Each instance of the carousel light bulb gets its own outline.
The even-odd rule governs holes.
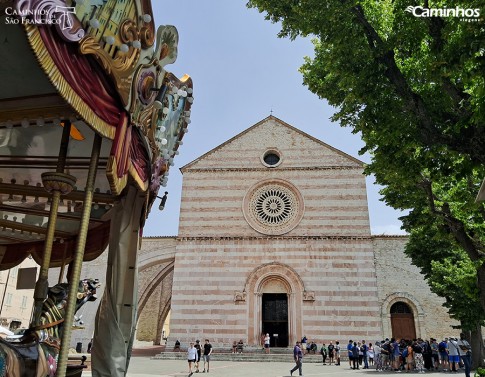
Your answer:
[[[11,120],[8,120],[6,123],[6,127],[7,129],[11,129],[13,126],[13,124]]]
[[[36,122],[37,126],[44,126],[45,122],[43,118],[41,117],[39,118],[38,118]]]
[[[28,120],[25,117],[23,120],[22,118],[21,125],[24,128],[28,128],[30,124]]]
[[[90,26],[95,29],[98,29],[100,25],[100,23],[96,18],[92,18],[89,22]]]
[[[188,97],[187,100],[189,103],[193,103],[194,99],[193,97]]]
[[[112,36],[108,36],[104,38],[106,39],[105,40],[106,44],[111,45],[113,45],[115,42],[115,38]]]
[[[162,111],[165,115],[169,113],[169,108],[168,107],[164,107]]]
[[[192,94],[193,93],[193,89],[189,87],[188,89],[187,87],[187,92],[188,94]]]
[[[158,128],[159,132],[164,133],[166,130],[167,129],[163,126],[161,126]]]
[[[167,185],[167,183],[162,183],[161,185],[162,187],[166,187]]]
[[[182,89],[178,89],[177,91],[177,95],[182,96],[184,91]]]
[[[180,152],[178,150],[174,152],[176,154],[174,155],[179,155]]]
[[[132,42],[132,46],[137,49],[140,49],[141,47],[141,42],[138,40],[136,40]]]
[[[152,19],[151,15],[149,14],[144,14],[142,17],[143,21],[146,23],[150,23]]]
[[[187,92],[184,90],[183,89],[181,95],[183,98],[187,97]]]
[[[191,111],[189,110],[184,112],[185,116],[190,117],[191,113]]]
[[[163,106],[162,102],[161,102],[157,100],[155,101],[154,102],[154,107],[157,109],[161,109]]]
[[[59,118],[56,118],[53,120],[53,124],[57,126],[61,125],[59,124],[61,123]]]
[[[161,144],[164,145],[166,145],[168,141],[166,140],[168,139],[162,138],[161,140]]]
[[[126,44],[122,44],[120,47],[120,51],[124,52],[125,53],[129,51],[129,46]]]
[[[97,210],[98,208],[99,210],[99,205],[96,203],[93,205],[93,209]]]

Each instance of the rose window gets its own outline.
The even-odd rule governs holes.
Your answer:
[[[283,234],[294,228],[300,220],[302,215],[303,203],[302,199],[298,192],[294,186],[285,181],[276,182],[272,181],[271,183],[261,183],[252,188],[245,197],[244,212],[246,219],[251,227],[261,233],[274,235]]]

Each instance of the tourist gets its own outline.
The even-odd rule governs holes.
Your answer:
[[[422,356],[423,349],[420,343],[420,338],[419,340],[414,342],[413,347],[414,359],[415,367],[419,374],[420,373],[425,373],[424,363],[423,354]]]
[[[382,371],[383,369],[383,365],[381,356],[381,352],[382,348],[381,347],[381,343],[377,341],[375,344],[374,348],[373,346],[374,352],[374,354],[376,371]]]
[[[448,357],[449,361],[450,369],[453,372],[457,372],[457,369],[459,369],[458,365],[460,360],[458,348],[457,339],[455,338],[451,338],[450,336],[448,343]]]
[[[296,364],[294,368],[290,370],[290,375],[292,376],[294,371],[299,370],[299,376],[302,376],[302,364],[303,352],[300,347],[300,342],[297,341],[295,345],[293,350],[294,360]]]
[[[359,356],[360,348],[357,343],[358,342],[354,342],[352,348],[352,369],[359,369]]]
[[[389,357],[389,361],[391,365],[395,372],[396,371],[400,370],[400,353],[399,344],[395,338],[391,338],[390,343],[390,347],[391,351]]]
[[[332,364],[334,360],[334,348],[335,348],[331,340],[329,346],[328,344],[328,349],[329,365],[333,365]]]
[[[433,369],[437,371],[439,367],[439,350],[437,341],[433,338],[431,338],[430,349],[431,347],[431,354],[433,362]]]
[[[429,341],[427,340],[426,340],[421,343],[423,349],[424,367],[427,370],[432,370],[433,368],[433,362],[431,345]]]
[[[381,346],[381,352],[382,370],[389,369],[387,368],[392,369],[391,365],[390,364],[390,357],[391,349],[390,345],[389,340],[387,337],[386,340],[382,341]]]
[[[194,343],[192,342],[191,341],[190,346],[187,351],[187,356],[189,372],[189,377],[192,376],[193,373],[192,368],[193,364],[195,364],[197,357],[197,350],[194,346]]]
[[[307,338],[305,334],[301,340],[301,346],[302,352],[305,352],[307,349]]]
[[[445,338],[444,340],[439,343],[438,348],[440,360],[440,363],[443,371],[447,371],[449,367],[448,348],[448,338]]]
[[[325,344],[323,344],[320,350],[321,356],[322,354],[323,365],[326,365],[327,351]]]
[[[270,337],[269,333],[266,333],[264,340],[264,343],[265,353],[268,354],[270,353]]]
[[[241,338],[237,344],[237,352],[241,354],[242,354],[244,346],[244,343],[242,339]]]
[[[359,342],[357,342],[357,346],[359,350],[358,359],[359,366],[362,366],[363,358],[363,351],[361,347],[361,343]]]
[[[335,344],[334,353],[334,357],[336,361],[336,364],[334,365],[339,366],[340,364],[340,346],[339,341],[336,341]]]
[[[348,355],[349,365],[352,370],[353,358],[353,354],[352,350],[353,346],[353,341],[351,340],[349,340],[349,342],[347,346]]]
[[[369,343],[368,348],[368,352],[367,350],[368,356],[369,365],[373,366],[374,364],[374,349],[372,343]]]
[[[203,371],[205,374],[206,370],[206,363],[207,365],[207,373],[209,373],[209,368],[210,356],[212,352],[212,346],[209,342],[209,339],[205,339],[204,350],[203,357],[204,365],[204,369]]]
[[[471,354],[472,350],[470,345],[469,343],[465,338],[465,334],[461,332],[460,337],[461,338],[457,341],[458,349],[459,353],[464,365],[465,369],[465,377],[470,377],[471,363]]]
[[[365,341],[366,340],[362,340],[361,350],[363,355],[362,354],[364,366],[363,370],[364,369],[369,369],[368,358],[368,347]]]
[[[412,341],[407,343],[406,348],[403,352],[403,358],[405,359],[406,365],[405,370],[406,368],[406,372],[413,371],[414,369],[414,353],[412,345]]]
[[[197,356],[195,364],[196,369],[196,373],[199,373],[199,365],[201,357],[201,354],[202,348],[200,344],[200,340],[196,340],[196,344],[195,344],[194,348],[196,348],[197,352]]]

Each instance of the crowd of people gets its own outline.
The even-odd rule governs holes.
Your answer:
[[[439,342],[433,338],[429,340],[418,339],[410,340],[393,338],[375,342],[357,341],[349,340],[347,347],[347,355],[351,369],[367,369],[371,367],[379,371],[412,372],[425,373],[429,371],[457,372],[460,368],[464,369],[465,377],[470,377],[471,361],[471,347],[462,332],[459,338],[452,337],[446,338]],[[323,365],[340,365],[340,356],[341,350],[340,345],[338,341],[323,345],[320,349]],[[314,342],[308,342],[306,336],[294,347],[299,349],[303,354],[314,352],[316,346]],[[297,368],[301,370],[301,360],[296,357],[297,351],[293,351]]]

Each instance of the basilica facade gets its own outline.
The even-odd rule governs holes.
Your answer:
[[[455,332],[442,300],[432,293],[417,269],[404,254],[407,236],[371,236],[363,162],[322,142],[275,117],[270,116],[183,167],[183,182],[178,236],[145,238],[139,254],[139,316],[136,338],[158,343],[162,335],[162,325],[170,312],[168,345],[178,340],[185,344],[192,340],[209,338],[214,346],[226,346],[241,338],[248,345],[259,345],[262,333],[270,333],[272,346],[287,347],[304,336],[319,343],[338,340],[345,343],[350,339],[375,341],[387,337],[423,338],[448,336]]]

